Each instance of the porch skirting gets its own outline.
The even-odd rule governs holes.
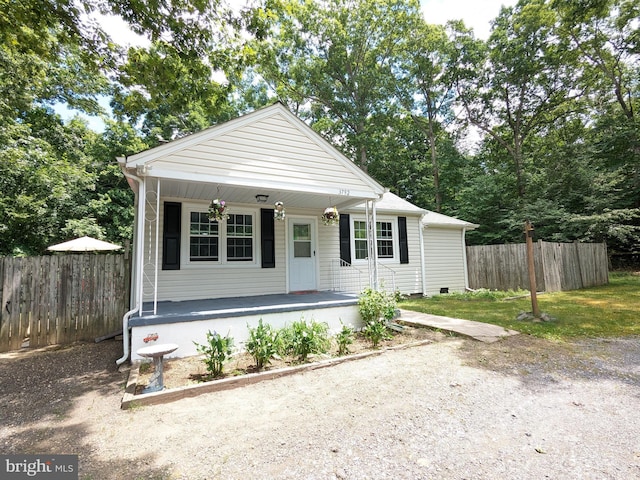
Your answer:
[[[159,302],[156,315],[147,315],[132,317],[129,322],[131,329],[131,361],[143,359],[135,353],[141,348],[155,344],[174,343],[179,345],[178,349],[166,358],[175,358],[198,355],[195,343],[202,344],[206,343],[206,334],[209,330],[233,337],[235,348],[242,351],[249,335],[248,328],[257,326],[259,320],[278,329],[302,318],[327,323],[331,332],[336,334],[341,328],[343,323],[360,329],[361,321],[357,304],[357,296],[330,292],[319,292],[307,294],[265,295],[266,296],[200,300],[177,302]]]

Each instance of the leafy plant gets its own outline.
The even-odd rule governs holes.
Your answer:
[[[211,377],[217,377],[222,375],[224,362],[229,359],[232,353],[233,343],[233,338],[229,336],[222,337],[219,333],[208,331],[206,335],[207,340],[207,344],[202,345],[194,342],[198,352],[205,355],[204,361]]]
[[[363,335],[371,342],[373,347],[377,347],[382,340],[391,338],[391,335],[388,330],[386,324],[386,320],[382,319],[377,320],[373,320],[366,324],[362,331]]]
[[[249,339],[245,345],[247,352],[253,357],[256,362],[256,367],[260,370],[276,355],[278,348],[279,333],[273,329],[271,325],[263,323],[262,319],[260,319],[257,327],[253,328],[249,327]]]
[[[382,319],[386,321],[391,320],[394,316],[397,303],[395,296],[382,290],[376,290],[367,286],[360,295],[358,302],[359,312],[365,324],[368,324],[372,321],[378,321]]]
[[[342,328],[340,332],[336,335],[336,339],[338,346],[338,355],[341,356],[348,354],[349,350],[348,346],[352,344],[354,336],[354,331],[352,327],[346,325],[341,322]]]
[[[377,347],[380,341],[391,337],[386,325],[386,323],[394,317],[397,304],[396,296],[381,290],[375,290],[369,287],[361,293],[358,301],[359,311],[365,325],[362,331],[363,335],[370,341],[374,347]]]
[[[281,331],[282,339],[282,352],[287,355],[297,356],[299,362],[305,362],[310,354],[319,354],[328,352],[330,345],[330,340],[328,336],[328,325],[325,323],[321,323],[313,321],[309,323],[302,318],[300,320],[285,328]]]

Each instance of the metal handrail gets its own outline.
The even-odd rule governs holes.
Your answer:
[[[341,259],[336,258],[331,261],[332,269],[332,285],[331,289],[334,291],[343,291],[357,293],[361,292],[365,286],[370,286],[369,273],[364,271]],[[388,276],[383,274],[384,279],[391,278],[391,283],[392,291],[396,291],[396,283],[395,281],[396,271],[387,266],[378,262],[377,265],[383,272],[388,272]],[[363,284],[363,279],[366,279],[365,284]]]

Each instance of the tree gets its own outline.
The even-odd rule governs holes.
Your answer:
[[[259,44],[260,73],[272,86],[278,97],[300,114],[305,114],[312,120],[314,128],[335,142],[365,171],[370,167],[371,145],[369,139],[373,137],[375,129],[384,129],[395,106],[395,70],[407,39],[420,17],[417,1],[387,0],[383,1],[361,0],[355,2],[340,0],[297,2],[293,1],[274,2],[271,12],[273,20],[267,37]]]
[[[453,117],[450,110],[453,99],[453,83],[447,67],[451,64],[452,45],[443,26],[430,25],[423,21],[408,40],[408,47],[403,60],[404,78],[399,78],[398,83],[401,89],[400,96],[402,104],[420,132],[428,141],[431,164],[431,174],[433,181],[435,211],[441,212],[443,196],[440,179],[441,175],[437,145],[437,135],[442,133],[440,124]]]
[[[551,125],[559,119],[572,113],[572,101],[581,95],[577,82],[575,54],[571,52],[567,44],[556,32],[556,18],[554,13],[543,0],[521,0],[515,7],[503,8],[496,20],[485,51],[482,45],[459,34],[455,41],[466,45],[456,62],[460,62],[463,67],[456,67],[456,82],[458,98],[465,112],[465,120],[480,129],[508,152],[515,177],[515,194],[518,201],[525,201],[527,162],[533,161],[534,152],[524,151],[527,140]],[[469,71],[469,65],[478,65],[476,72]]]

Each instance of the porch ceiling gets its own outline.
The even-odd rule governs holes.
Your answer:
[[[275,202],[280,201],[284,203],[285,207],[306,208],[325,208],[331,206],[336,206],[340,209],[349,207],[363,202],[368,197],[302,191],[295,191],[264,187],[251,187],[232,185],[170,179],[162,178],[160,182],[160,196],[203,201],[210,201],[215,198],[223,199],[229,204],[251,204],[262,205],[266,208],[272,207]],[[269,196],[265,203],[258,203],[256,199],[257,194]],[[156,178],[146,178],[155,186]]]

